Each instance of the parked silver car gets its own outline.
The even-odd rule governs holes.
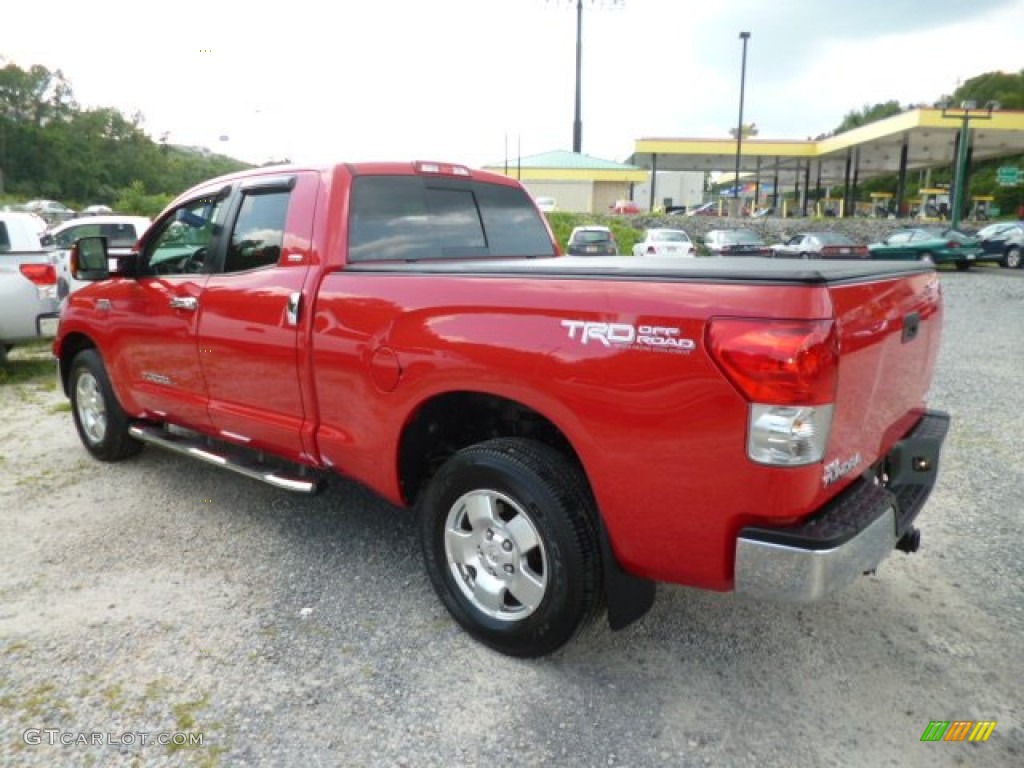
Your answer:
[[[76,212],[59,202],[50,200],[34,200],[26,203],[22,206],[25,211],[34,213],[41,217],[51,226],[75,217]]]

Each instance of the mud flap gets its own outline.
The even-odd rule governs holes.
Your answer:
[[[615,556],[603,522],[600,526],[600,540],[607,605],[608,625],[613,630],[619,630],[628,626],[646,614],[654,604],[656,590],[655,582],[634,576],[624,571]]]

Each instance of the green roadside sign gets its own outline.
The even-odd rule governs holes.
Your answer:
[[[1004,166],[997,168],[996,175],[997,183],[1003,186],[1016,186],[1021,180],[1021,169],[1013,166]]]

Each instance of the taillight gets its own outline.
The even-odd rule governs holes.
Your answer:
[[[810,405],[833,402],[837,382],[838,338],[833,320],[787,320],[719,318],[710,321],[707,332],[707,347],[713,359],[745,398],[753,402],[783,405]]]
[[[946,242],[946,247],[951,249],[955,249],[959,247],[961,245],[956,241],[951,240]]]
[[[753,461],[774,466],[800,466],[820,461],[824,455],[830,430],[838,375],[838,339],[835,324],[830,320],[786,320],[719,318],[708,323],[706,345],[712,358],[732,384],[749,402],[747,444],[747,455]]]
[[[656,248],[652,245],[648,245],[647,249],[647,253],[650,254],[656,254]]]
[[[55,285],[57,281],[56,270],[52,264],[21,264],[20,269],[21,273],[36,286],[48,286]]]

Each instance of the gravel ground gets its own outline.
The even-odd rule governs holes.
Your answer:
[[[1024,416],[1018,402],[1024,357],[1024,271],[980,269],[941,276],[947,300],[946,334],[931,403],[955,415],[938,487],[922,516],[923,550],[911,558],[896,552],[879,571],[830,601],[800,608],[662,585],[655,608],[642,621],[617,634],[598,623],[554,657],[527,663],[498,656],[473,642],[443,613],[423,572],[412,518],[342,480],[314,499],[299,498],[152,448],[133,461],[110,467],[87,459],[50,377],[0,390],[0,764],[14,766],[242,765],[297,766],[705,766],[1018,766],[1023,764],[1024,598],[1020,548]],[[929,720],[998,720],[987,744],[920,743]],[[159,733],[202,734],[202,746],[153,744]]]

